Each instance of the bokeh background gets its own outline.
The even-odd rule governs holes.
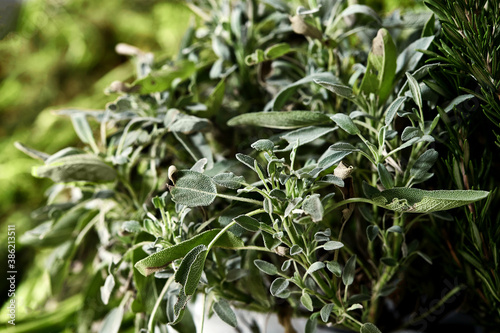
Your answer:
[[[78,145],[71,123],[68,119],[56,116],[50,111],[65,108],[101,109],[113,98],[104,93],[105,88],[114,80],[127,81],[135,71],[132,63],[125,57],[117,54],[114,50],[117,43],[126,43],[136,46],[161,58],[170,57],[176,54],[183,34],[194,17],[183,1],[158,0],[0,0],[0,236],[0,243],[5,244],[7,225],[15,224],[17,237],[35,226],[30,217],[31,212],[42,204],[43,198],[42,194],[52,182],[31,177],[31,168],[36,162],[14,148],[14,142],[18,141],[38,150],[53,153],[64,147]],[[33,262],[34,251],[18,243],[16,257],[18,269],[17,298],[23,300],[23,304],[17,308],[17,320],[40,314],[49,313],[60,306],[57,298],[53,298],[40,275],[43,271],[43,262]],[[388,12],[422,6],[422,1],[375,0],[358,2],[371,6],[380,12]],[[0,303],[2,307],[0,321],[2,329],[7,320],[4,303],[7,298],[7,285],[3,278],[0,283]],[[0,269],[6,271],[7,246],[0,248]],[[73,304],[70,299],[65,305],[68,310]]]

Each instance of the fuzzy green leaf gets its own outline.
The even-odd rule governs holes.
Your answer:
[[[174,185],[169,189],[172,196],[172,200],[177,203],[190,207],[207,206],[213,202],[217,195],[217,190],[214,181],[209,177],[200,173],[188,170],[184,170],[174,173]]]
[[[225,187],[232,189],[237,189],[242,186],[245,182],[245,180],[243,176],[237,176],[235,175],[231,172],[227,173],[223,173],[215,175],[212,179],[216,184]]]
[[[406,75],[408,79],[408,82],[413,99],[419,108],[422,109],[423,104],[422,99],[421,90],[419,85],[415,78],[409,73],[407,71]]]
[[[374,324],[370,323],[365,323],[360,329],[360,333],[382,333]]]
[[[273,296],[282,298],[286,298],[288,297],[290,293],[287,289],[289,285],[289,281],[284,278],[279,278],[275,279],[272,283],[270,287],[270,291]]]
[[[246,215],[241,215],[234,218],[234,221],[243,228],[249,231],[255,232],[259,230],[260,230],[260,222],[254,218]]]
[[[272,275],[271,276],[278,274],[278,270],[276,266],[266,261],[257,259],[255,261],[254,259],[254,264],[259,270],[268,275]]]
[[[305,293],[304,292],[300,298],[300,301],[301,303],[307,310],[312,311],[314,310],[313,303],[312,305],[312,300],[309,294]]]
[[[355,269],[357,256],[353,255],[347,261],[343,271],[342,278],[343,283],[347,286],[352,284],[354,280],[355,273]]]
[[[172,261],[183,257],[196,246],[203,245],[207,246],[215,237],[220,231],[220,229],[213,229],[194,236],[190,239],[162,250],[155,253],[137,262],[134,266],[139,272],[145,276],[147,276],[161,270],[165,269]],[[214,245],[215,247],[228,248],[236,248],[243,247],[244,245],[243,241],[235,236],[231,232],[227,231],[221,235]]]
[[[329,317],[333,309],[334,305],[333,303],[328,303],[330,304],[325,304],[322,308],[320,312],[321,317],[322,321],[326,323],[329,321]]]
[[[297,111],[283,112],[273,111],[271,112],[256,112],[243,114],[233,118],[228,121],[228,126],[234,126],[249,125],[269,128],[282,129],[292,129],[315,125],[325,124],[330,121],[329,117],[322,113],[310,111]]]
[[[420,213],[425,213],[450,209],[462,206],[486,198],[490,192],[485,191],[469,190],[443,190],[429,191],[413,188],[394,188],[376,193],[372,193],[370,199],[377,205],[381,207],[399,212]]]
[[[323,246],[324,249],[328,251],[331,251],[339,249],[343,247],[344,245],[343,243],[336,241],[327,241]]]
[[[382,184],[386,189],[390,189],[394,187],[394,181],[392,176],[386,168],[381,162],[377,166],[378,173]]]
[[[197,246],[190,251],[186,255],[183,259],[175,275],[175,281],[183,285],[184,294],[188,296],[193,295],[199,283],[203,270],[208,251],[207,247],[203,244]]]
[[[340,277],[342,273],[342,268],[338,262],[335,261],[331,261],[327,263],[327,269],[335,275],[335,276]]]
[[[60,158],[50,164],[34,167],[32,171],[33,176],[41,178],[49,178],[56,182],[72,182],[77,181],[100,182],[108,182],[113,181],[116,177],[116,171],[98,157],[90,154],[79,154],[77,155],[72,155]]]
[[[216,302],[213,305],[213,309],[219,318],[229,325],[233,327],[237,327],[237,318],[229,303],[224,299],[221,298]]]
[[[320,199],[319,194],[314,194],[310,196],[309,195],[306,199],[305,198],[303,203],[302,208],[306,214],[310,215],[312,220],[315,222],[320,222],[323,218],[324,209]]]
[[[314,80],[315,83],[322,86],[323,87],[337,95],[341,96],[341,97],[349,99],[353,99],[354,97],[352,88],[348,86],[341,84],[326,82],[318,80]]]
[[[348,133],[352,135],[356,135],[360,133],[359,129],[357,127],[349,116],[341,113],[337,113],[332,116],[331,117],[332,120],[341,128]]]
[[[397,112],[404,103],[406,101],[406,97],[402,96],[395,99],[390,105],[387,109],[385,117],[385,124],[388,125],[391,123],[395,116]]]
[[[133,93],[146,94],[164,91],[170,89],[174,80],[179,79],[183,81],[192,76],[196,71],[195,63],[188,61],[177,63],[175,67],[161,69],[150,73],[145,77],[135,81],[131,90]]]

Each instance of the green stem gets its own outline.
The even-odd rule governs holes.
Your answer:
[[[221,194],[217,194],[217,196],[223,198],[231,200],[233,200],[250,203],[263,206],[263,203],[260,201],[252,199],[245,198],[234,196]]]
[[[156,301],[149,320],[148,327],[148,331],[149,333],[153,333],[154,331],[154,319],[159,308],[162,300],[168,289],[170,285],[174,280],[175,275],[172,275],[167,281],[164,286],[160,293]]]
[[[223,228],[212,240],[207,247],[207,252],[209,252],[211,248],[215,245],[216,241],[230,228],[237,223],[233,219],[233,221]]]

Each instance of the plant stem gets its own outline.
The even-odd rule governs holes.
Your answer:
[[[154,331],[154,319],[158,310],[160,306],[160,304],[170,285],[174,280],[175,275],[172,275],[167,281],[164,286],[159,295],[157,299],[148,322],[148,331],[149,333],[153,333]]]

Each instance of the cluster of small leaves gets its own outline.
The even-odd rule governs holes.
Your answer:
[[[379,332],[376,323],[390,329],[407,323],[379,323],[382,300],[395,291],[416,258],[432,262],[415,239],[407,239],[409,230],[432,213],[474,203],[488,196],[487,191],[431,190],[412,188],[429,180],[439,152],[429,146],[434,143],[441,114],[429,116],[436,97],[422,82],[436,65],[422,65],[423,51],[429,49],[434,39],[435,18],[427,14],[401,18],[397,12],[383,19],[369,7],[322,0],[311,8],[279,1],[188,4],[203,23],[188,30],[176,61],[155,61],[153,56],[126,44],[117,46],[118,52],[132,56],[138,65],[137,79],[132,83],[114,82],[107,91],[120,95],[102,111],[64,110],[58,113],[70,116],[76,132],[87,148],[67,148],[50,156],[19,144],[18,148],[45,163],[33,169],[34,176],[51,178],[56,184],[49,194],[49,205],[36,212],[43,223],[25,235],[23,241],[38,246],[56,246],[49,272],[54,288],[60,287],[84,242],[96,246],[94,264],[86,267],[101,288],[89,288],[88,296],[112,307],[103,324],[102,332],[116,332],[126,324],[125,311],[136,313],[135,330],[167,331],[167,322],[180,332],[193,332],[195,326],[187,304],[194,295],[203,293],[210,310],[231,326],[239,325],[233,306],[264,312],[277,311],[284,326],[291,331],[291,315],[281,307],[291,307],[295,314],[309,317],[305,331],[313,333],[319,321],[362,332]],[[90,310],[82,320],[94,321]],[[465,98],[451,102],[450,110]],[[96,233],[98,242],[87,236]]]

